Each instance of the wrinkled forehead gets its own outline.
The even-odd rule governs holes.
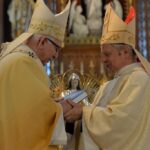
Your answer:
[[[133,48],[131,46],[123,43],[113,43],[109,44],[103,44],[101,47],[102,52],[103,51],[110,50],[121,50],[126,48],[127,49],[128,48],[129,49]]]

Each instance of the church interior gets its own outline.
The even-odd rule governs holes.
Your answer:
[[[83,150],[83,147],[88,150],[149,150],[150,124],[150,107],[149,94],[150,82],[149,78],[150,72],[150,66],[144,58],[138,55],[139,52],[150,62],[150,0],[41,0],[0,0],[0,56],[4,61],[0,64],[1,74],[0,114],[0,150],[20,150],[20,146],[24,150],[53,150],[51,146],[61,150],[67,150],[64,145],[73,148],[68,150]],[[39,16],[42,21],[36,27],[32,24],[38,32],[28,32],[25,40],[20,35],[28,30],[34,8],[41,8],[36,10],[37,21]],[[107,57],[102,50],[105,45],[106,52],[115,53],[110,60],[111,64],[106,64],[101,56]],[[66,6],[70,6],[70,1],[72,6],[67,8],[67,12],[64,19],[63,15],[55,22],[56,18],[52,19],[53,14],[57,14],[63,11]],[[135,7],[136,17],[133,15],[131,20],[132,24],[125,22],[131,7]],[[46,56],[52,53],[59,57],[54,57],[48,58],[45,64],[40,58],[41,48]],[[117,48],[115,44],[119,44],[124,46],[122,53],[119,53],[121,48]],[[41,35],[43,39],[46,39],[47,47],[39,40]],[[112,32],[109,37],[101,33],[109,31]],[[105,43],[100,43],[101,39],[108,40],[109,44]],[[114,77],[115,78],[103,86],[102,84]],[[55,40],[55,34],[57,38],[55,42],[48,37],[52,36]],[[46,11],[45,3],[49,7],[51,11]],[[67,123],[71,123],[71,130],[67,128]],[[72,118],[70,120],[66,117],[69,112]],[[111,34],[118,35],[118,42],[115,38]],[[65,34],[65,39],[61,39],[61,34]],[[54,34],[48,34],[47,31],[54,31]],[[1,43],[16,41],[9,44],[3,44]],[[117,61],[116,69],[112,64]],[[114,14],[116,22],[111,20]],[[57,24],[59,21],[64,23],[65,27],[61,24]],[[136,36],[134,30],[136,21]],[[40,31],[48,28],[42,34]],[[111,1],[113,8],[108,5]],[[109,40],[115,41],[113,45]],[[43,18],[48,14],[48,19]],[[103,67],[109,68],[110,72]],[[116,75],[112,74],[115,69]],[[58,41],[63,43],[57,45]],[[112,21],[114,23],[113,27],[111,25]],[[56,34],[56,29],[60,29]],[[19,36],[19,40],[14,40]],[[43,20],[47,23],[42,24]],[[125,37],[126,32],[129,36]],[[37,36],[35,40],[33,35]],[[10,63],[7,62],[10,57]],[[62,33],[61,27],[64,29]],[[60,52],[57,48],[61,48]],[[130,42],[126,43],[127,39]],[[119,24],[121,24],[118,30]],[[117,30],[111,30],[112,28]],[[126,55],[131,57],[125,57]],[[12,148],[13,146],[18,148]],[[91,148],[92,146],[97,148]]]
[[[100,46],[99,41],[101,37],[101,34],[106,5],[111,1],[114,3],[116,11],[121,18],[125,19],[129,9],[132,5],[136,11],[136,48],[142,52],[143,56],[150,60],[150,13],[148,13],[150,10],[150,1],[144,0],[72,0],[68,23],[66,33],[65,43],[65,47],[60,51],[57,61],[47,64],[46,68],[48,75],[62,74],[69,70],[78,70],[82,74],[88,74],[97,78],[98,80],[101,79],[104,72],[103,66],[101,65],[100,50]],[[35,4],[35,0],[0,0],[0,43],[12,40],[26,30]],[[45,1],[52,11],[56,14],[63,10],[68,0],[45,0]]]

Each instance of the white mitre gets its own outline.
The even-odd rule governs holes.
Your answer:
[[[70,8],[70,4],[71,4],[70,0],[69,1],[65,8],[61,13],[54,15],[51,11],[47,6],[44,1],[45,0],[37,0],[31,20],[28,30],[28,31],[23,33],[18,37],[14,40],[8,45],[6,53],[8,53],[12,51],[18,46],[28,39],[30,37],[35,34],[39,34],[44,35],[51,39],[52,40],[56,40],[58,45],[61,47],[65,46],[64,45],[64,41],[66,26]],[[4,54],[2,55],[5,55],[5,51]]]

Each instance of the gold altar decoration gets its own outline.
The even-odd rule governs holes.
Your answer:
[[[69,70],[67,71],[63,74],[62,75],[58,74],[52,77],[50,77],[51,80],[50,89],[52,93],[52,96],[55,98],[61,97],[61,93],[65,91],[66,90],[68,90],[68,86],[69,82],[68,82],[70,77],[73,73],[77,75],[78,77],[79,75],[80,82],[80,86],[81,90],[84,90],[87,94],[88,96],[87,101],[82,102],[85,104],[88,103],[92,103],[93,100],[95,95],[97,92],[100,86],[100,82],[96,79],[90,75],[86,74],[82,74],[77,70]]]

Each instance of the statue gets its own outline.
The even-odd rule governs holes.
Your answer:
[[[78,73],[73,72],[68,78],[67,85],[67,90],[64,90],[61,95],[63,97],[70,95],[72,93],[74,93],[78,91],[82,91],[82,93],[86,93],[86,92],[82,90],[81,85],[81,79],[79,78],[82,78],[80,73],[76,74]],[[79,101],[83,100],[81,101],[88,101],[87,98],[79,100]],[[86,94],[85,94],[86,96],[88,95]]]
[[[66,96],[72,93],[72,92],[79,91],[85,91],[87,94],[87,98],[86,98],[81,101],[84,105],[90,105],[92,102],[97,91],[98,91],[100,84],[99,80],[88,74],[81,74],[80,71],[76,70],[68,70],[62,74],[58,74],[53,76],[50,76],[51,80],[50,84],[50,88],[52,97],[56,98],[60,97],[61,98]]]
[[[81,90],[80,85],[80,80],[79,76],[75,73],[72,73],[69,78],[68,81],[68,86],[67,90],[63,91],[61,95],[63,96],[61,97],[63,97],[70,94],[75,91],[80,90]]]
[[[101,33],[102,23],[102,0],[84,0],[87,6],[87,23],[90,33],[90,34],[99,35]]]
[[[86,19],[85,16],[84,16],[80,13],[82,13],[82,8],[79,4],[77,7],[77,1],[75,0],[72,2],[70,13],[69,20],[69,32],[72,28],[73,34],[73,35],[80,36],[84,36],[88,35],[89,31],[86,23]]]

